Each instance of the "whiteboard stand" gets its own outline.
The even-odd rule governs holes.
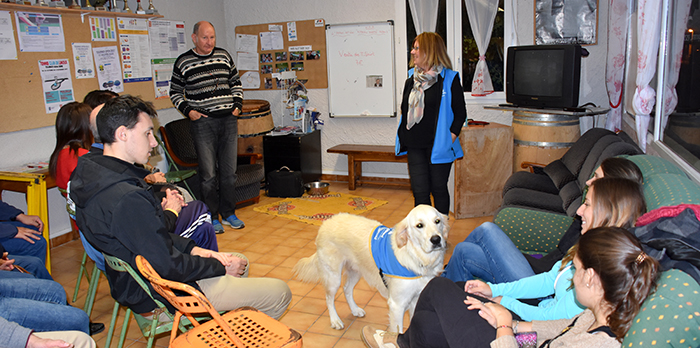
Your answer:
[[[329,117],[396,117],[396,87],[394,61],[394,24],[392,20],[381,22],[358,23],[344,24],[326,24],[326,51],[328,69]]]

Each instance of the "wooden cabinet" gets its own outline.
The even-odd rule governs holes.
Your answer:
[[[484,126],[474,126],[464,127],[460,134],[460,142],[465,154],[463,158],[455,161],[454,215],[458,219],[492,215],[501,204],[503,186],[513,171],[513,128],[502,124],[492,123]]]
[[[286,166],[291,170],[296,171],[301,171],[304,182],[306,183],[320,180],[321,174],[321,143],[320,130],[316,130],[310,133],[300,134],[292,134],[280,136],[273,136],[267,135],[263,137],[263,153],[266,181],[268,178],[268,173]]]

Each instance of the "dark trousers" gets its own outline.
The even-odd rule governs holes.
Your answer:
[[[192,122],[191,132],[198,158],[198,172],[201,182],[201,199],[210,209],[212,216],[212,220],[218,219],[220,213],[224,219],[235,213],[236,204],[234,193],[236,180],[237,158],[237,118],[232,115],[223,118],[204,117]]]
[[[424,204],[431,205],[431,194],[432,194],[435,208],[441,213],[446,215],[449,214],[450,204],[450,197],[447,185],[452,163],[442,164],[431,164],[431,148],[408,148],[407,153],[408,166],[411,186],[414,197],[414,201],[415,205]]]
[[[437,277],[430,281],[421,293],[409,326],[403,334],[399,335],[398,339],[399,347],[404,348],[422,347],[426,348],[433,347],[489,347],[496,336],[496,330],[484,319],[480,317],[477,310],[469,310],[464,302],[467,295],[464,291],[464,282],[455,283],[445,277]],[[483,301],[489,301],[478,296],[472,296]]]

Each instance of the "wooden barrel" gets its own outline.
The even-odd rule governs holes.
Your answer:
[[[242,112],[238,118],[238,153],[258,153],[262,154],[263,150],[262,141],[262,135],[263,135],[273,130],[274,124],[270,109],[270,103],[265,100],[251,99],[243,100]]]
[[[520,167],[522,162],[531,162],[547,164],[562,157],[580,136],[579,116],[564,115],[525,111],[513,111],[513,119],[514,149],[513,153],[514,161],[513,171],[526,170]]]

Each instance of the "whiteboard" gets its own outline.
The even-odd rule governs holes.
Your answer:
[[[331,117],[353,116],[388,117],[396,117],[393,20],[382,22],[346,24],[326,24],[326,44],[328,68],[329,111]]]

